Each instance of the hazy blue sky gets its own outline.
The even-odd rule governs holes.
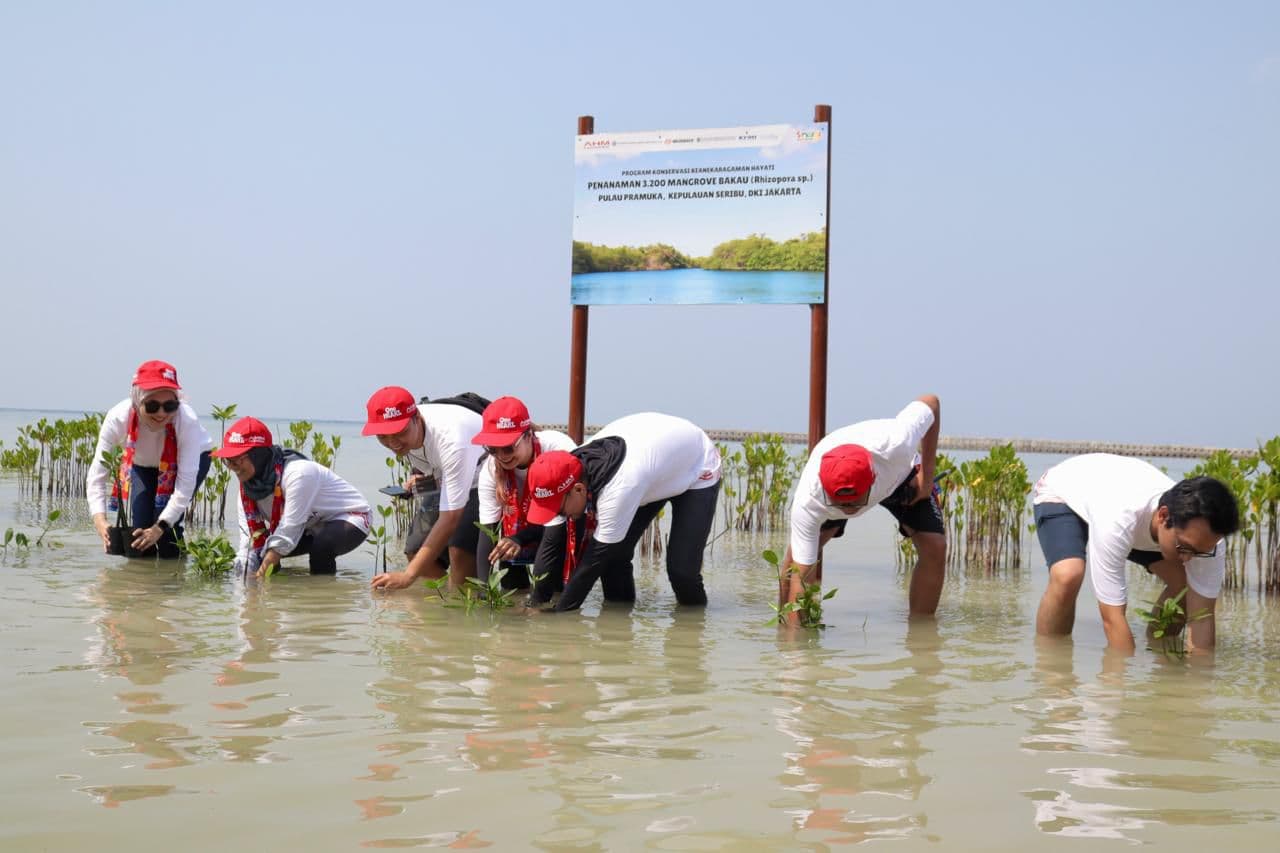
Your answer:
[[[86,3],[4,0],[0,4],[0,282],[4,296],[0,406],[104,409],[124,396],[133,366],[152,356],[174,361],[197,408],[237,401],[246,414],[357,419],[371,390],[395,382],[432,395],[466,390],[523,395],[537,420],[564,420],[567,403],[575,118],[592,113],[601,133],[805,121],[817,102],[833,105],[830,427],[888,414],[924,390],[941,395],[946,433],[1247,445],[1280,432],[1280,358],[1280,2],[875,3]],[[587,419],[595,423],[644,408],[683,414],[706,426],[804,431],[807,413],[808,308],[783,307],[620,307],[592,309]]]

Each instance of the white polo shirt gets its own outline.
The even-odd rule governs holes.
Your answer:
[[[213,441],[200,422],[194,409],[183,400],[172,420],[178,452],[178,470],[173,492],[158,518],[173,526],[182,519],[193,497],[201,454],[213,447]],[[86,479],[86,491],[90,514],[106,513],[114,475],[100,461],[105,453],[126,443],[132,400],[126,399],[111,408],[105,415],[100,430],[94,458]],[[155,430],[146,427],[141,415],[134,452],[134,464],[143,467],[159,467],[165,439],[165,429]]]
[[[793,561],[802,565],[813,565],[818,560],[821,525],[826,521],[858,517],[889,497],[906,478],[917,461],[920,442],[934,423],[933,411],[926,403],[914,401],[901,410],[895,418],[863,421],[837,430],[824,437],[813,449],[798,480],[791,511],[790,549]],[[866,506],[848,515],[829,503],[819,477],[822,455],[846,443],[859,445],[869,452],[875,477]]]
[[[279,525],[266,541],[264,550],[272,549],[283,556],[292,552],[305,532],[316,532],[326,523],[333,520],[347,521],[367,534],[370,528],[371,516],[370,506],[361,493],[346,481],[324,466],[309,460],[296,460],[285,465],[282,477],[284,505]],[[251,540],[242,502],[237,492],[236,503],[240,536],[238,555],[243,562],[248,556]],[[273,495],[256,502],[262,518],[269,526],[274,499]]]
[[[600,544],[613,544],[623,540],[639,507],[693,490],[714,486],[720,481],[721,463],[718,449],[702,429],[685,419],[658,413],[640,413],[621,418],[606,425],[592,439],[615,435],[624,439],[626,448],[625,458],[612,478],[595,496],[597,525],[593,537]]]
[[[464,509],[475,481],[478,466],[484,451],[482,447],[471,443],[471,439],[481,431],[483,425],[481,415],[463,406],[452,404],[428,404],[418,406],[425,428],[423,446],[407,453],[412,468],[434,475],[440,490],[440,512]]]
[[[1151,523],[1161,496],[1174,485],[1174,480],[1149,463],[1139,459],[1100,453],[1073,457],[1053,466],[1042,476],[1033,489],[1033,504],[1064,503],[1089,525],[1086,560],[1095,596],[1100,603],[1123,606],[1127,601],[1126,561],[1130,550],[1159,551],[1159,543],[1151,536]],[[1218,598],[1225,575],[1225,549],[1220,541],[1215,557],[1193,558],[1185,564],[1188,585],[1197,593],[1207,598]]]
[[[494,524],[501,520],[503,506],[497,495],[498,471],[496,459],[486,458],[480,470],[478,488],[479,496],[479,521],[483,524]],[[566,434],[552,430],[540,430],[535,433],[542,452],[555,451],[571,451],[578,445]],[[527,469],[516,469],[514,473],[517,487],[523,493]]]

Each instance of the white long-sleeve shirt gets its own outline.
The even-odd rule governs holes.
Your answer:
[[[688,491],[716,486],[721,477],[721,461],[718,449],[704,431],[686,419],[659,413],[648,412],[625,416],[604,426],[592,439],[619,435],[625,442],[625,457],[614,475],[596,496],[597,527],[592,537],[601,544],[615,544],[624,539],[637,511],[641,506],[680,495]],[[561,516],[552,523],[564,523]]]
[[[311,460],[296,460],[285,465],[282,475],[284,504],[280,521],[275,531],[266,540],[264,550],[274,550],[283,556],[291,553],[305,532],[315,532],[330,520],[345,520],[368,534],[371,521],[370,505],[359,491],[329,469]],[[246,560],[250,552],[251,539],[242,501],[237,498],[236,503],[240,536],[238,554],[240,560]],[[256,502],[262,520],[269,526],[274,499],[274,494]]]
[[[497,485],[499,481],[496,459],[487,458],[480,469],[478,486],[479,508],[479,521],[484,524],[493,524],[501,520],[503,507],[497,496]],[[578,446],[567,434],[551,430],[539,430],[536,434],[542,452],[555,451],[571,451]],[[518,490],[524,491],[527,470],[518,469],[514,472]]]
[[[200,422],[194,409],[187,402],[182,402],[172,421],[178,450],[177,474],[173,492],[158,519],[172,526],[180,521],[188,508],[193,497],[201,454],[213,447],[213,441]],[[107,513],[114,475],[100,461],[105,453],[116,447],[123,447],[127,440],[129,416],[133,405],[131,399],[124,399],[105,414],[100,430],[95,455],[86,480],[86,492],[90,514]],[[165,439],[165,429],[152,430],[145,423],[145,419],[139,416],[138,433],[134,451],[134,466],[159,467]]]

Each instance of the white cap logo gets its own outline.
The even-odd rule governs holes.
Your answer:
[[[540,486],[535,488],[535,497],[542,499],[554,497],[555,492]]]
[[[496,423],[496,428],[507,430],[516,428],[516,424],[511,418],[503,416],[499,418]]]
[[[402,417],[403,415],[400,409],[394,406],[389,406],[384,409],[383,416],[384,420],[389,420]]]
[[[165,379],[176,382],[176,374],[174,370],[170,369],[166,369],[162,371],[162,375]]]
[[[239,432],[230,432],[226,441],[231,444],[241,444],[245,443],[244,437]]]

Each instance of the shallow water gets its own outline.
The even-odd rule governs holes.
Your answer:
[[[907,622],[903,579],[892,567],[892,520],[884,514],[860,521],[828,550],[827,583],[840,591],[827,607],[828,630],[790,635],[765,626],[775,583],[758,553],[777,538],[728,535],[715,543],[706,571],[711,602],[705,611],[677,609],[658,564],[640,564],[636,607],[602,606],[596,596],[577,614],[462,613],[415,593],[371,596],[368,553],[348,555],[335,578],[312,578],[294,570],[262,584],[195,580],[171,565],[104,557],[81,519],[50,534],[62,547],[7,555],[0,564],[0,726],[4,739],[0,850],[315,849],[430,847],[521,849],[798,850],[883,840],[905,840],[899,849],[1024,849],[1031,845],[1079,848],[1088,838],[1187,849],[1275,849],[1279,771],[1280,675],[1276,668],[1277,609],[1249,595],[1224,599],[1215,660],[1183,662],[1144,650],[1128,660],[1105,656],[1095,605],[1084,593],[1074,643],[1036,644],[1032,621],[1045,576],[1038,554],[1028,554],[1030,569],[996,578],[951,577],[936,622]],[[16,523],[31,531],[43,510],[21,500],[12,481],[0,479],[0,529]],[[376,482],[382,475],[358,451],[345,464]],[[1136,598],[1153,597],[1153,584],[1135,569]]]

